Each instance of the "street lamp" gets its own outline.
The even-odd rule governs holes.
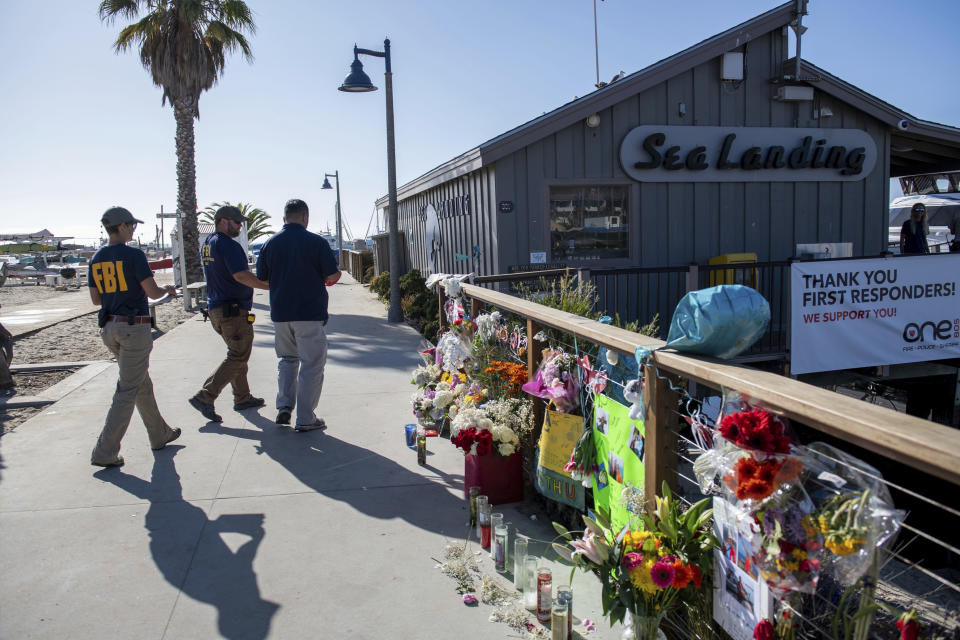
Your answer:
[[[369,92],[377,89],[363,70],[363,66],[359,59],[360,54],[384,58],[385,62],[386,128],[387,142],[389,209],[389,240],[390,304],[387,317],[389,322],[399,322],[404,319],[401,307],[399,281],[401,265],[400,253],[401,247],[398,222],[393,104],[391,61],[390,54],[390,39],[385,39],[383,52],[354,47],[355,60],[351,64],[351,71],[338,90],[346,92]]]
[[[325,174],[324,182],[321,188],[324,189],[332,189],[328,179],[330,177],[335,177],[337,197],[336,204],[336,212],[337,218],[336,222],[337,226],[337,236],[338,260],[341,266],[343,263],[342,234],[341,213],[340,196],[338,170],[333,174]]]

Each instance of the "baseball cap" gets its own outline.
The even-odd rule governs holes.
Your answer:
[[[219,208],[216,212],[214,218],[214,224],[225,218],[240,223],[248,222],[248,220],[237,207],[230,205],[226,205]]]
[[[123,207],[115,206],[105,211],[101,219],[102,224],[111,227],[126,223],[128,224],[139,223],[143,224],[143,221],[135,218],[130,211]]]

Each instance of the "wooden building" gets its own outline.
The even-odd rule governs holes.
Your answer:
[[[723,254],[754,253],[759,261],[788,260],[802,243],[852,243],[852,256],[875,256],[886,250],[890,177],[960,168],[960,129],[917,119],[803,60],[799,66],[788,50],[788,29],[797,16],[794,1],[767,12],[503,134],[443,164],[398,189],[399,217],[407,267],[432,272],[492,274],[550,262],[580,268],[684,266]],[[386,195],[376,205],[387,208]]]

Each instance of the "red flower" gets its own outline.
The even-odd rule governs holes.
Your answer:
[[[491,453],[492,449],[492,434],[488,431],[484,430],[479,432],[476,437],[476,443],[477,447],[476,449],[477,455],[487,455]]]
[[[774,628],[772,624],[769,620],[764,619],[757,623],[754,630],[753,637],[756,640],[774,640]]]
[[[700,568],[695,565],[692,567],[693,573],[693,581],[695,588],[700,588],[702,584],[702,574]]]
[[[905,620],[902,618],[895,623],[900,632],[900,636],[901,640],[914,640],[918,637],[919,631],[917,620],[913,618]]]

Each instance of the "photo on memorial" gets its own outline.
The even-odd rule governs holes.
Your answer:
[[[600,461],[595,468],[595,478],[598,492],[599,491],[607,487],[609,483],[608,475],[605,467],[604,462]]]
[[[608,467],[611,478],[617,482],[623,485],[623,474],[624,464],[623,459],[617,456],[612,451],[608,453]]]
[[[736,567],[730,567],[726,572],[724,583],[725,592],[731,596],[733,600],[749,612],[753,613],[754,603],[754,591],[756,587],[756,582]]]
[[[610,420],[608,412],[598,407],[595,411],[595,429],[606,437],[608,434],[609,420]]]
[[[634,452],[637,457],[641,462],[643,461],[644,445],[644,438],[640,433],[636,423],[631,423],[631,434],[628,443],[629,449]]]

